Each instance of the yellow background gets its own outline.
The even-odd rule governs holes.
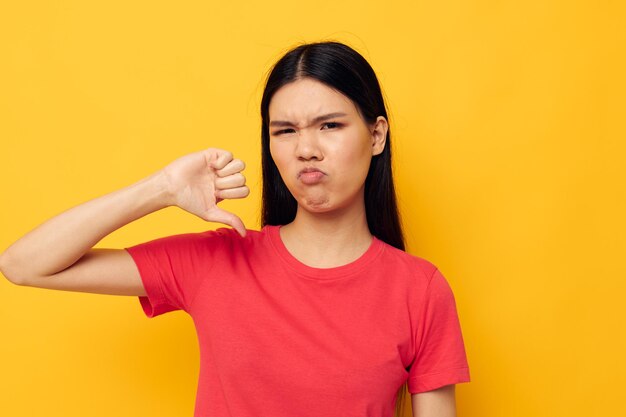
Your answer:
[[[239,214],[248,228],[258,228],[260,193],[260,97],[266,71],[285,51],[299,42],[334,39],[348,43],[364,55],[376,70],[388,102],[399,195],[410,251],[438,265],[454,289],[473,382],[457,386],[458,416],[626,416],[622,394],[626,384],[625,271],[625,64],[624,2],[614,1],[323,1],[309,2],[30,1],[4,2],[0,8],[0,176],[2,183],[0,251],[45,220],[73,206],[140,180],[179,156],[207,147],[224,147],[246,162],[251,196],[244,201],[224,201],[223,206]],[[192,416],[200,357],[192,320],[182,311],[147,320],[135,298],[17,287],[2,278],[0,284],[0,416]],[[149,215],[109,235],[96,246],[120,248],[161,236],[216,227],[174,207]]]

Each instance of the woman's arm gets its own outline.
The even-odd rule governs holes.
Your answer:
[[[126,224],[166,206],[166,198],[162,172],[158,172],[132,185],[97,198],[70,209],[45,222],[19,239],[0,255],[0,269],[9,280],[18,284],[25,284],[38,278],[49,277],[73,265],[91,248],[105,236]]]
[[[241,233],[246,233],[239,217],[218,208],[216,204],[224,198],[241,198],[247,196],[250,191],[244,186],[245,180],[239,172],[245,167],[242,161],[233,159],[230,152],[214,149],[208,149],[179,158],[163,169],[136,183],[70,209],[45,222],[21,238],[0,254],[0,271],[11,281],[19,285],[65,290],[125,295],[145,295],[139,275],[133,260],[125,250],[115,249],[91,249],[95,244],[113,231],[139,218],[168,206],[175,205],[208,221],[215,221],[231,225]]]
[[[412,394],[412,413],[413,417],[456,417],[455,385],[451,384],[434,390],[416,394]]]

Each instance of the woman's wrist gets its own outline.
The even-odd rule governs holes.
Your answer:
[[[165,172],[162,169],[147,177],[135,184],[136,185],[146,186],[147,197],[145,201],[148,207],[148,211],[155,211],[175,205],[175,200],[171,189],[171,185]]]

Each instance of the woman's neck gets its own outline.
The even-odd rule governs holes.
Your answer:
[[[281,240],[292,255],[306,265],[314,267],[328,268],[347,264],[359,258],[369,247],[372,241],[372,236],[369,230],[364,205],[360,207],[353,207],[347,210],[335,210],[331,213],[313,213],[299,208],[294,221],[281,227],[280,232]]]

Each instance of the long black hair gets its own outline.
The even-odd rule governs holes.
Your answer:
[[[297,209],[297,202],[286,186],[270,154],[269,137],[269,105],[272,97],[281,87],[291,82],[307,77],[319,81],[340,92],[352,100],[364,120],[372,125],[380,115],[388,119],[380,86],[374,71],[365,58],[352,48],[342,43],[333,41],[312,43],[304,43],[288,51],[281,59],[276,62],[268,75],[261,102],[262,132],[262,169],[263,185],[261,225],[284,225],[294,220]],[[405,250],[404,239],[398,211],[392,174],[390,130],[388,128],[384,152],[373,156],[365,182],[364,196],[367,222],[371,234],[394,247]]]

